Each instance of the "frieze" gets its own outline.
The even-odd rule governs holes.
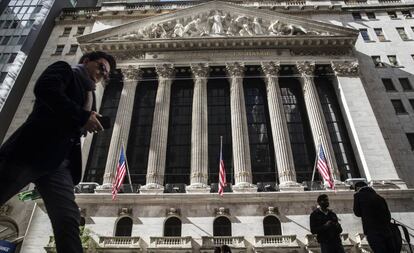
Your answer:
[[[183,18],[166,22],[154,23],[149,24],[134,31],[130,31],[126,33],[106,38],[106,40],[137,41],[135,40],[156,39],[185,38],[190,37],[237,37],[260,36],[289,36],[312,35],[327,36],[334,35],[327,32],[322,32],[308,29],[302,26],[285,22],[278,19],[270,20],[263,20],[262,18],[240,14],[236,15],[218,10],[213,10],[207,13],[203,13],[191,18]]]
[[[358,76],[359,74],[359,66],[358,62],[354,61],[332,61],[331,64],[332,68],[336,74],[336,75],[341,76]]]

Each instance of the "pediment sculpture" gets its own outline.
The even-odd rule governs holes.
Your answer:
[[[117,36],[117,38],[112,37],[109,40],[113,39],[131,41],[146,39],[161,39],[178,38],[201,37],[233,37],[256,36],[285,36],[308,35],[331,35],[327,32],[322,32],[306,29],[305,27],[288,23],[278,19],[270,20],[262,20],[262,18],[243,15],[233,15],[227,12],[215,10],[208,13],[199,15],[191,19],[185,18],[180,18],[175,20],[157,23],[153,23],[133,31]]]

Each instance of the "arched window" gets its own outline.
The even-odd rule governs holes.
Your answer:
[[[132,226],[133,222],[131,218],[129,217],[124,217],[120,219],[119,219],[116,226],[115,236],[131,236],[132,230]]]
[[[216,236],[231,236],[232,234],[231,228],[231,224],[230,220],[227,217],[221,216],[214,220],[213,229],[213,235]]]
[[[278,218],[274,217],[276,216],[268,215],[270,216],[266,216],[263,221],[264,233],[265,236],[270,235],[280,235],[282,234],[281,229],[281,224]]]
[[[182,224],[180,219],[176,217],[170,217],[165,221],[164,228],[164,236],[181,236],[181,228]]]

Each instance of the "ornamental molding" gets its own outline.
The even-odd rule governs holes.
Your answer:
[[[243,63],[233,62],[235,63],[227,63],[226,66],[226,70],[230,77],[243,77],[244,75],[245,68]]]
[[[338,77],[339,76],[358,76],[359,74],[359,65],[357,61],[346,61],[342,62],[338,61],[332,61],[331,64],[332,68]]]
[[[265,75],[272,76],[278,76],[280,69],[280,62],[262,62],[261,65],[261,69]]]
[[[138,80],[142,77],[143,73],[143,71],[137,67],[132,65],[129,65],[125,67],[121,67],[121,69],[123,76],[126,81],[134,81]]]
[[[208,77],[210,70],[210,69],[207,63],[197,63],[195,64],[191,64],[191,70],[195,77],[198,78],[204,78]]]
[[[96,50],[115,51],[123,51],[127,52],[131,50],[146,51],[161,50],[174,50],[212,48],[233,48],[258,47],[271,48],[287,46],[318,46],[322,47],[331,46],[339,46],[352,47],[357,39],[358,31],[352,29],[290,15],[267,10],[241,6],[226,2],[212,1],[174,12],[145,18],[78,37],[81,48],[86,51]]]
[[[301,75],[306,76],[312,76],[314,72],[315,68],[315,62],[311,61],[303,61],[301,62],[297,62],[296,65],[298,70]]]
[[[170,78],[174,76],[175,70],[173,64],[159,64],[161,65],[156,65],[155,68],[157,73],[160,78]]]

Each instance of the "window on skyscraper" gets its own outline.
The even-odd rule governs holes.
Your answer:
[[[387,56],[391,66],[396,67],[400,66],[398,61],[396,55],[389,55]]]
[[[414,133],[406,133],[406,135],[411,147],[411,150],[414,150]]]
[[[0,72],[0,83],[2,83],[5,79],[7,75],[7,72]]]
[[[388,78],[382,78],[382,81],[386,91],[396,91],[396,89],[392,81],[392,79]]]
[[[387,41],[387,40],[384,33],[382,28],[374,28],[374,31],[379,41],[382,42]]]
[[[403,27],[397,27],[396,29],[399,35],[402,40],[409,40],[409,38],[406,32],[405,33],[405,28]]]
[[[400,12],[402,13],[402,15],[406,18],[412,18],[412,15],[410,10],[404,10]]]
[[[362,18],[360,13],[358,12],[353,12],[352,15],[354,20],[361,20]]]
[[[22,36],[21,35],[17,44],[18,45],[22,45],[26,39],[28,37],[25,35]]]
[[[376,19],[376,16],[374,12],[366,12],[366,14],[369,20],[370,19]]]
[[[2,39],[1,45],[7,45],[11,38],[11,36],[4,36],[3,41]]]
[[[64,27],[64,30],[62,35],[60,36],[63,37],[68,37],[69,36],[72,29],[72,27]]]
[[[396,113],[397,114],[406,114],[407,112],[401,100],[399,99],[392,99],[391,102],[393,106]]]
[[[395,11],[391,11],[387,12],[388,16],[392,19],[396,19],[397,17],[397,15]]]
[[[412,91],[413,89],[413,88],[408,78],[399,78],[399,81],[404,91]]]
[[[64,45],[57,45],[56,49],[54,53],[54,55],[61,55],[63,51],[64,47]]]
[[[364,41],[371,41],[369,34],[367,29],[360,29],[360,33]]]
[[[82,35],[84,33],[85,27],[81,26],[80,25],[77,29],[77,31],[76,35]]]
[[[76,54],[78,47],[78,45],[76,44],[72,44],[70,47],[68,54]]]
[[[7,62],[8,63],[13,63],[17,55],[17,53],[11,53],[10,57]]]

